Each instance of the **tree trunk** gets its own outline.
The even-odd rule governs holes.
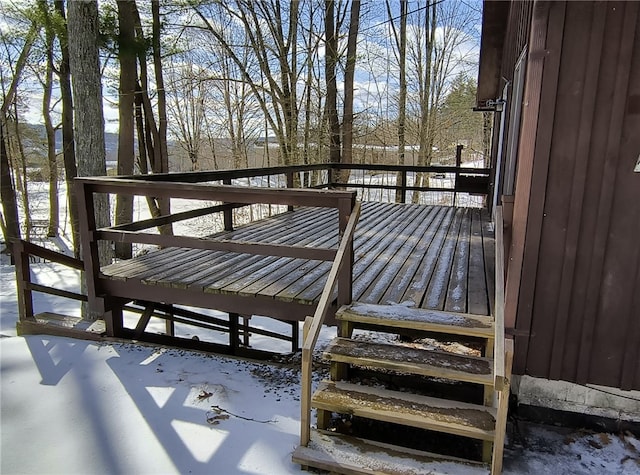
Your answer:
[[[73,104],[69,63],[68,36],[64,28],[60,36],[61,50],[61,60],[59,68],[59,80],[61,93],[62,111],[62,137],[63,159],[65,171],[65,180],[67,187],[68,205],[71,228],[74,255],[80,258],[80,245],[78,217],[78,207],[73,184],[73,180],[77,175],[73,123]],[[55,0],[54,5],[61,18],[66,21],[65,14],[64,0]]]
[[[151,6],[152,10],[152,44],[155,78],[156,82],[158,117],[158,134],[159,140],[155,147],[159,150],[160,164],[159,162],[159,169],[161,173],[169,173],[167,135],[166,95],[162,68],[161,51],[160,42],[161,24],[159,6],[159,0],[152,0]],[[157,199],[161,213],[168,216],[171,213],[170,208],[170,200],[166,197]],[[160,227],[160,232],[164,234],[172,234],[172,225],[168,224]]]
[[[335,23],[335,4],[334,0],[325,0],[325,77],[327,90],[325,104],[325,114],[329,130],[329,163],[340,163],[341,159],[340,132],[340,126],[338,118],[337,105],[337,75],[338,50],[338,41]],[[329,181],[333,181],[332,176]]]
[[[407,87],[406,70],[407,42],[407,22],[408,0],[400,0],[400,34],[397,43],[399,55],[399,93],[398,116],[398,160],[400,165],[406,165],[405,149],[406,143],[406,138],[405,134],[406,122]],[[403,190],[397,190],[395,198],[396,203],[404,202],[405,198]],[[400,183],[402,179],[402,174],[400,171],[396,177],[396,184]]]
[[[430,165],[431,161],[433,141],[433,130],[431,130],[432,120],[431,99],[433,51],[435,39],[436,27],[436,8],[437,4],[433,3],[429,8],[425,9],[425,50],[423,75],[421,79],[422,84],[420,102],[420,124],[419,143],[418,164],[422,166],[426,166]],[[423,173],[416,173],[415,186],[423,186],[428,183],[429,177]],[[414,191],[412,201],[414,203],[419,203],[420,191]]]
[[[49,190],[49,221],[47,233],[47,237],[57,237],[59,234],[59,211],[58,188],[58,169],[56,153],[56,147],[55,130],[51,118],[51,105],[53,74],[53,44],[55,36],[50,17],[49,8],[45,0],[39,0],[38,7],[44,20],[46,65],[45,70],[45,77],[43,83],[43,91],[42,110],[47,142],[47,155]]]
[[[8,137],[5,122],[0,120],[0,196],[2,200],[2,219],[3,223],[2,227],[4,238],[8,251],[11,252],[9,242],[10,237],[20,239],[20,234],[18,212],[15,190],[13,180],[10,169],[6,143]]]
[[[345,90],[343,120],[343,140],[342,163],[352,164],[353,160],[353,120],[354,82],[356,58],[357,39],[359,24],[360,0],[352,0],[350,15],[350,20],[347,47],[347,55],[345,71],[344,86]],[[342,182],[348,183],[350,173],[349,170],[344,170],[341,175]]]
[[[75,40],[69,42],[69,57],[75,108],[76,144],[79,176],[95,176],[106,175],[106,164],[101,79],[98,45],[98,14],[97,1],[70,1],[68,7],[68,35]],[[96,226],[101,227],[110,226],[109,201],[105,194],[94,195]],[[98,243],[100,264],[105,265],[111,262],[111,248],[107,242],[102,241]]]
[[[4,95],[2,104],[0,108],[0,197],[2,201],[2,230],[4,235],[5,243],[9,244],[9,239],[21,237],[15,188],[9,160],[9,148],[8,113],[13,104],[18,84],[29,54],[37,36],[38,28],[36,24],[32,23],[19,57],[16,63],[11,82]],[[10,246],[7,251],[11,253]]]
[[[134,171],[134,103],[137,78],[137,57],[135,37],[135,23],[133,7],[135,7],[135,2],[131,0],[118,0],[119,44],[120,79],[119,92],[119,124],[117,169],[119,175],[132,175]],[[133,219],[133,195],[118,195],[116,203],[115,225],[130,223]],[[128,259],[132,258],[132,244],[119,242],[114,245],[116,258]]]

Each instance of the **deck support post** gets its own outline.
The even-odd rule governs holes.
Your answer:
[[[299,321],[296,320],[291,322],[292,328],[292,340],[291,338],[292,346],[292,352],[296,352],[300,347],[299,336]]]
[[[242,316],[243,325],[242,323],[243,344],[246,348],[250,346],[250,336],[249,323],[251,316]]]
[[[94,300],[94,309],[101,314],[105,324],[107,336],[114,337],[122,336],[123,324],[123,317],[122,304],[107,306],[105,299],[102,297],[96,297]]]
[[[174,317],[173,310],[173,306],[169,304],[169,308],[167,312],[167,317],[165,321],[165,331],[168,336],[175,336],[175,323],[173,317]]]
[[[229,345],[231,349],[232,354],[236,355],[239,345],[239,315],[236,313],[229,313]]]

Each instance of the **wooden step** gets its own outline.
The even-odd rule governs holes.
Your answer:
[[[322,410],[345,414],[350,414],[361,417],[442,432],[489,441],[494,440],[495,412],[493,408],[455,401],[451,401],[407,393],[398,392],[341,382],[323,381],[313,396],[311,406]]]
[[[398,328],[488,338],[494,338],[494,325],[492,317],[408,307],[400,305],[383,305],[355,303],[340,308],[336,315],[337,320],[366,324],[391,329]]]
[[[488,358],[453,354],[447,352],[430,350],[398,345],[352,340],[344,338],[337,338],[326,349],[324,356],[327,360],[361,366],[387,369],[404,373],[428,376],[488,385],[493,385],[493,360]]]
[[[463,470],[481,469],[482,465],[478,463],[457,458],[444,456],[343,435],[324,431],[312,430],[308,447],[298,446],[292,457],[293,462],[302,465],[341,474],[364,474],[368,475],[377,474],[411,475],[441,473],[459,473]],[[479,470],[478,474],[487,472]]]

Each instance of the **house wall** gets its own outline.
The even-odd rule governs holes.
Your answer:
[[[511,247],[509,251],[505,313],[515,321],[516,354],[513,371],[535,377],[640,390],[640,173],[633,172],[640,148],[640,4],[636,2],[570,2],[536,2],[532,14],[522,128],[520,137]]]

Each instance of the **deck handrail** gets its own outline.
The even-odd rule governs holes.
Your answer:
[[[495,329],[494,350],[494,386],[497,391],[501,391],[506,385],[506,379],[508,376],[505,369],[505,337],[504,314],[504,298],[505,294],[504,281],[504,230],[503,211],[502,206],[497,206],[495,212],[495,244],[496,248],[495,257],[495,299],[494,322]]]
[[[80,260],[69,256],[20,239],[12,239],[13,251],[15,258],[15,266],[19,316],[20,321],[34,319],[32,291],[35,291],[48,294],[80,301],[87,301],[86,295],[60,289],[31,282],[31,277],[29,256],[35,256],[79,270],[84,270],[84,263]]]
[[[227,240],[222,234],[205,238],[148,233],[140,230],[150,227],[214,213],[224,213],[225,231],[233,230],[231,211],[235,207],[259,204],[329,208],[336,208],[338,215],[338,233],[343,233],[356,199],[356,193],[352,191],[248,187],[202,183],[191,183],[137,180],[126,178],[100,177],[75,178],[76,196],[79,201],[79,214],[84,261],[90,305],[100,294],[101,267],[98,257],[98,241],[151,244],[163,247],[179,247],[196,249],[219,250],[230,252],[325,261],[333,261],[338,250],[337,246],[331,248],[249,241]],[[211,206],[186,212],[137,221],[123,226],[97,227],[93,194],[105,193],[163,198],[180,198],[192,200],[222,202],[217,206]],[[350,293],[350,282],[339,287],[339,294]]]
[[[406,192],[442,192],[484,194],[488,193],[491,169],[443,165],[404,165],[349,163],[323,163],[315,164],[222,170],[155,174],[149,175],[136,175],[111,177],[120,180],[133,180],[139,182],[198,183],[218,181],[230,183],[234,179],[283,175],[286,177],[286,186],[290,188],[294,186],[294,173],[308,173],[314,171],[327,171],[326,181],[313,186],[314,189],[349,187],[367,189],[369,188],[400,191],[401,202],[404,202]],[[358,170],[367,172],[380,172],[395,173],[400,175],[400,182],[393,185],[385,184],[347,183],[341,180],[341,174],[336,172]],[[445,173],[454,175],[453,187],[415,186],[407,185],[407,177],[408,173]]]
[[[301,445],[306,446],[310,439],[311,382],[312,370],[312,355],[319,336],[320,330],[330,309],[334,290],[339,280],[340,274],[348,259],[353,259],[353,237],[360,214],[360,202],[356,202],[352,210],[347,224],[341,239],[339,247],[319,302],[312,319],[308,316],[305,322],[302,350],[301,377]]]

